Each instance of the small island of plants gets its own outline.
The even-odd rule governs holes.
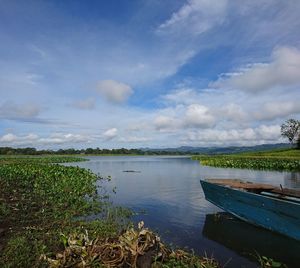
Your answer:
[[[267,151],[263,152],[243,153],[238,154],[216,155],[207,155],[193,156],[193,160],[199,160],[202,165],[213,166],[213,167],[234,168],[251,169],[262,170],[292,171],[300,171],[300,150],[296,149],[286,149],[288,150]]]

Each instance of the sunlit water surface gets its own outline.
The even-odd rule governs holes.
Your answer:
[[[240,221],[227,214],[223,214],[217,207],[206,201],[201,186],[199,182],[201,178],[230,178],[245,179],[249,181],[275,184],[290,188],[300,188],[300,173],[260,171],[216,168],[201,166],[198,161],[194,161],[187,157],[147,156],[96,156],[87,158],[91,161],[67,164],[87,168],[103,177],[112,176],[111,187],[116,187],[118,193],[112,196],[114,203],[131,208],[137,212],[144,212],[134,217],[134,221],[144,220],[146,226],[158,231],[165,242],[181,247],[187,247],[199,254],[213,256],[228,267],[257,267],[253,261],[255,251],[286,263],[291,267],[299,267],[300,259],[300,243],[285,237]],[[135,172],[123,172],[125,171],[137,171]]]

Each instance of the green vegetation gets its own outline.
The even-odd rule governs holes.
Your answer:
[[[41,164],[60,163],[77,162],[88,161],[87,159],[83,158],[68,156],[42,156],[44,157],[36,156],[26,156],[22,155],[16,156],[2,156],[4,155],[0,156],[0,164],[9,163],[26,163]]]
[[[238,155],[247,156],[255,156],[259,157],[260,156],[274,158],[292,158],[299,159],[300,157],[300,151],[296,149],[281,149],[279,150],[263,151],[253,152],[241,153]]]
[[[287,150],[281,150],[260,152],[246,153],[237,154],[231,155],[219,155],[209,156],[205,155],[199,156],[193,156],[193,160],[199,160],[202,165],[213,166],[213,167],[236,168],[253,169],[262,170],[267,170],[290,171],[300,171],[300,151],[296,149],[289,149]]]
[[[143,222],[139,224],[138,228],[134,229],[128,219],[133,214],[127,209],[111,206],[107,192],[101,183],[104,179],[88,170],[77,167],[64,166],[56,164],[71,161],[80,161],[85,159],[61,157],[55,156],[42,158],[34,157],[0,157],[0,267],[8,268],[21,267],[163,267],[188,267],[215,268],[220,266],[213,258],[199,257],[181,250],[171,250],[162,243],[157,235],[143,226]],[[140,266],[146,262],[149,266]]]
[[[106,237],[110,235],[116,235],[126,222],[126,216],[130,215],[128,210],[112,207],[107,197],[106,191],[100,186],[96,187],[96,181],[103,179],[89,171],[78,167],[66,167],[54,163],[78,160],[74,158],[59,157],[49,158],[25,158],[0,158],[0,232],[0,248],[4,248],[0,252],[0,267],[43,267],[44,262],[39,258],[41,254],[50,254],[61,249],[62,244],[59,238],[61,233],[68,234],[87,230],[92,238],[99,237]],[[101,219],[90,221],[84,220],[88,215],[98,214]]]
[[[129,210],[113,206],[109,201],[106,190],[98,183],[103,179],[88,170],[77,167],[64,166],[56,164],[72,161],[80,161],[84,159],[53,156],[44,158],[34,157],[0,157],[0,267],[83,267],[84,262],[86,267],[135,267],[140,263],[146,261],[150,264],[155,261],[155,267],[219,267],[213,259],[198,257],[182,251],[172,251],[162,244],[159,239],[154,233],[140,225],[138,230],[132,228],[127,218],[132,214]],[[118,236],[122,229],[127,231]],[[146,259],[141,259],[145,252]],[[88,220],[95,217],[96,214],[98,219]]]
[[[265,256],[260,256],[258,253],[256,257],[260,265],[260,267],[265,268],[286,268],[288,267],[284,264],[280,262],[275,261],[271,258],[269,258]]]

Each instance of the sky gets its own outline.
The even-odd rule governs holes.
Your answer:
[[[280,135],[280,125],[289,118],[300,119],[300,0],[294,0],[127,0],[88,1],[68,0],[60,1],[42,0],[0,0],[0,146],[23,147],[33,147],[41,149],[76,148],[140,148],[144,147],[159,148],[186,146],[236,146],[286,142]]]

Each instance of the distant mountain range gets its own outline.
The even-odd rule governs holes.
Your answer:
[[[140,148],[140,150],[147,152],[177,152],[186,153],[197,154],[195,153],[202,154],[229,154],[247,152],[272,150],[281,149],[286,149],[291,148],[291,145],[286,143],[280,143],[278,144],[266,144],[251,146],[241,146],[219,147],[200,147],[184,146],[173,148],[161,148],[157,149],[149,148]]]

